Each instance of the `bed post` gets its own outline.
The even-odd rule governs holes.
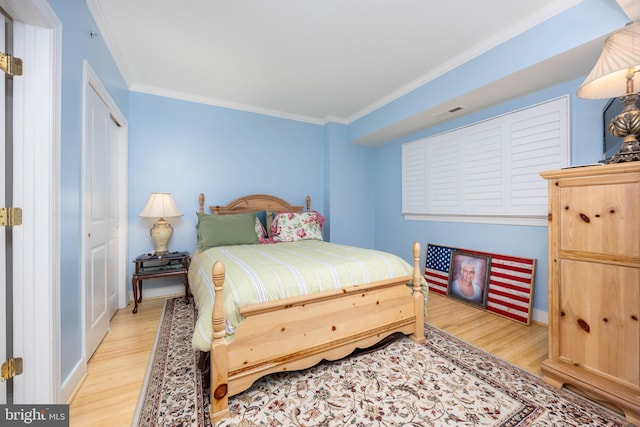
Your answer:
[[[413,246],[413,256],[414,262],[412,280],[414,307],[416,315],[415,330],[411,337],[412,340],[419,343],[423,343],[427,340],[424,335],[424,298],[422,294],[422,272],[420,266],[421,248],[420,243],[416,241]]]
[[[228,399],[228,365],[227,342],[225,336],[225,329],[226,317],[224,308],[223,291],[223,287],[225,276],[225,269],[222,261],[216,261],[212,270],[212,277],[214,286],[215,296],[213,311],[212,315],[213,337],[211,348],[210,360],[211,366],[210,373],[211,395],[210,418],[212,423],[229,416]]]
[[[203,193],[200,193],[199,196],[199,213],[204,213],[204,203],[205,197]]]
[[[311,199],[309,195],[307,195],[306,198],[306,212],[310,212],[310,209]]]

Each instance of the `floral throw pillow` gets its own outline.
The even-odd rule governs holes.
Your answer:
[[[268,243],[268,240],[267,233],[262,223],[258,217],[256,217],[255,227],[255,231],[257,236],[260,243]]]
[[[289,242],[308,239],[323,240],[322,233],[322,228],[324,224],[324,217],[316,211],[311,212],[297,213],[281,213],[277,215],[272,224],[271,229],[271,234],[273,242]]]

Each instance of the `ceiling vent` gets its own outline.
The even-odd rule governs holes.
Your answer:
[[[441,115],[454,113],[460,111],[464,109],[465,107],[458,105],[447,110],[439,112],[433,115],[433,117],[441,116]]]

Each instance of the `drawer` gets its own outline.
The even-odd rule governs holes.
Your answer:
[[[639,234],[640,212],[639,204],[640,194],[638,182],[602,185],[580,186],[567,186],[559,188],[558,206],[560,219],[559,224],[559,245],[561,250],[590,252],[611,255],[619,254],[630,257],[640,257],[640,239],[636,238]]]
[[[598,374],[609,376],[617,381],[636,388],[640,387],[640,309],[640,268],[607,265],[601,263],[570,260],[562,260],[560,264],[559,303],[556,314],[559,324],[559,352],[560,360]]]

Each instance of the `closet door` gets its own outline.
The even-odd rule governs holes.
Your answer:
[[[108,108],[90,86],[87,91],[86,108],[85,198],[87,228],[85,262],[85,341],[86,361],[90,358],[108,331],[111,312],[109,305],[109,289],[116,285],[109,285],[109,280],[114,281],[117,277],[117,271],[113,271],[117,256],[117,229],[114,228],[113,211],[117,212],[117,207],[110,206],[118,200],[114,196],[112,162],[115,157],[111,155],[111,147],[109,133],[111,119]]]

